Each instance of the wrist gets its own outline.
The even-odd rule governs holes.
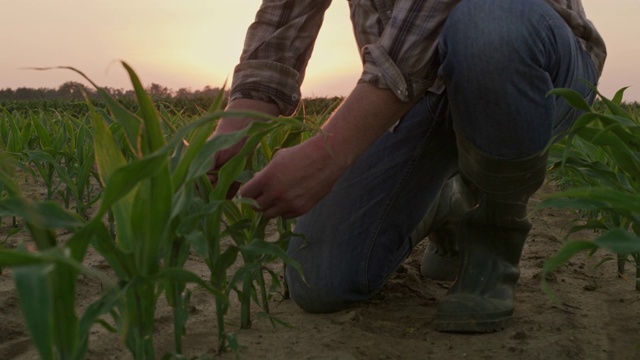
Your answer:
[[[305,142],[309,148],[313,155],[313,157],[318,163],[322,163],[328,168],[334,169],[335,171],[342,172],[346,170],[353,162],[352,157],[343,150],[335,141],[336,139],[330,133],[319,133],[309,139]]]
[[[225,110],[231,112],[255,112],[262,113],[273,116],[279,116],[277,105],[259,100],[247,99],[236,99],[229,104]],[[233,132],[241,130],[248,126],[254,121],[264,121],[260,118],[240,117],[222,117],[218,123],[215,133],[218,134]]]

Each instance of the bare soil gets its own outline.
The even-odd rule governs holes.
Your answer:
[[[635,291],[631,279],[618,276],[614,261],[595,267],[606,253],[597,253],[592,257],[580,256],[553,274],[549,280],[559,301],[553,302],[541,289],[540,274],[544,261],[555,254],[562,244],[563,226],[573,217],[566,211],[544,210],[532,216],[533,229],[530,233],[521,262],[521,278],[517,289],[515,314],[512,322],[504,331],[490,334],[462,335],[435,332],[433,323],[438,302],[446,293],[450,283],[429,281],[418,275],[424,241],[374,299],[333,314],[316,315],[303,312],[290,300],[274,301],[271,307],[273,315],[291,326],[273,328],[268,319],[255,317],[251,329],[240,330],[237,306],[232,309],[227,326],[229,331],[234,331],[244,348],[239,355],[244,359],[549,359],[640,359],[640,292]],[[10,271],[5,269],[0,276],[0,359],[38,359],[25,327]],[[216,333],[214,308],[211,296],[194,288],[185,344],[187,358],[205,355],[223,359],[234,359],[233,353],[215,354]],[[87,359],[132,359],[116,335],[108,333],[98,326],[94,326]],[[173,339],[172,322],[168,307],[161,303],[158,309],[156,343],[159,355],[172,350]],[[83,307],[100,297],[102,290],[99,282],[82,276],[79,280],[78,306]],[[88,254],[86,264],[105,270],[106,264],[97,254]],[[188,267],[206,278],[208,269],[194,259]],[[533,205],[553,188],[548,184],[532,200]],[[7,226],[5,222],[0,234],[6,234]],[[18,242],[22,233],[10,238]]]

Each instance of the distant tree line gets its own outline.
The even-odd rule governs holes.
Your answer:
[[[70,81],[64,83],[57,88],[36,88],[20,87],[15,89],[7,88],[0,89],[0,111],[17,112],[30,112],[36,110],[47,112],[54,111],[72,113],[80,116],[86,114],[88,110],[84,94],[88,96],[94,106],[106,109],[106,105],[100,97],[95,89],[75,81]],[[207,86],[199,90],[193,90],[189,88],[182,88],[174,90],[156,83],[152,83],[144,89],[156,104],[160,104],[170,113],[179,113],[186,116],[200,115],[207,110],[222,89]],[[325,115],[335,109],[343,98],[337,97],[321,97],[304,99],[300,111],[308,115]],[[130,110],[137,111],[138,107],[134,90],[127,90],[108,87],[103,87],[104,90]]]
[[[70,81],[64,83],[57,88],[34,88],[20,87],[15,89],[7,88],[0,89],[0,108],[12,112],[16,111],[20,112],[33,110],[73,112],[78,115],[84,114],[88,109],[85,102],[85,93],[95,107],[107,108],[95,89],[78,82]],[[167,87],[156,83],[152,83],[144,89],[156,103],[161,103],[168,111],[185,115],[197,115],[207,109],[222,89],[207,86],[200,90],[194,90],[187,88],[181,88],[177,90],[172,90]],[[134,90],[127,90],[108,87],[103,87],[104,90],[126,107],[133,111],[138,110]]]
[[[98,97],[96,90],[78,82],[73,81],[69,81],[64,83],[57,88],[36,88],[20,87],[15,89],[9,88],[4,88],[0,89],[0,101],[16,101],[39,100],[84,100],[83,92],[87,94],[91,99],[97,99]],[[181,88],[175,91],[157,83],[153,83],[145,89],[150,96],[155,100],[182,98],[191,99],[203,97],[207,97],[211,98],[217,96],[220,88],[214,88],[207,86],[200,90],[193,90],[189,88]],[[130,98],[134,98],[135,94],[133,90],[126,90],[107,87],[102,88],[117,99]]]

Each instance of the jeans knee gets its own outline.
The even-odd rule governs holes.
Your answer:
[[[545,31],[544,26],[536,15],[553,18],[553,14],[548,14],[548,10],[553,11],[548,5],[543,2],[536,0],[506,1],[502,0],[467,0],[461,2],[452,12],[445,25],[440,50],[444,63],[445,59],[455,62],[456,67],[473,69],[483,71],[494,69],[504,69],[524,61],[529,62],[533,61],[541,65],[544,60],[545,44],[540,40],[539,31]]]
[[[339,291],[334,287],[322,286],[317,284],[313,286],[309,285],[300,275],[297,271],[288,267],[285,275],[287,280],[287,284],[291,299],[301,308],[305,311],[311,313],[329,313],[339,311],[347,307],[350,302],[346,294]]]

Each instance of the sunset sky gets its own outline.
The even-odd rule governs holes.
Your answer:
[[[0,37],[3,51],[0,55],[0,88],[35,87],[56,87],[66,81],[82,81],[76,74],[63,70],[39,71],[24,69],[30,67],[73,66],[85,72],[100,85],[118,88],[130,88],[129,82],[117,60],[125,60],[135,69],[145,84],[158,83],[173,89],[182,88],[200,89],[207,85],[220,87],[231,74],[241,52],[246,27],[251,23],[261,0],[193,0],[183,1],[161,0],[49,0],[1,0]],[[629,86],[625,99],[640,101],[640,0],[582,0],[586,11],[607,42],[609,55],[604,74],[600,82],[600,91],[610,98],[620,87]],[[328,12],[311,61],[303,89],[303,96],[346,95],[355,84],[360,72],[360,65],[349,19],[347,0],[334,0]]]

